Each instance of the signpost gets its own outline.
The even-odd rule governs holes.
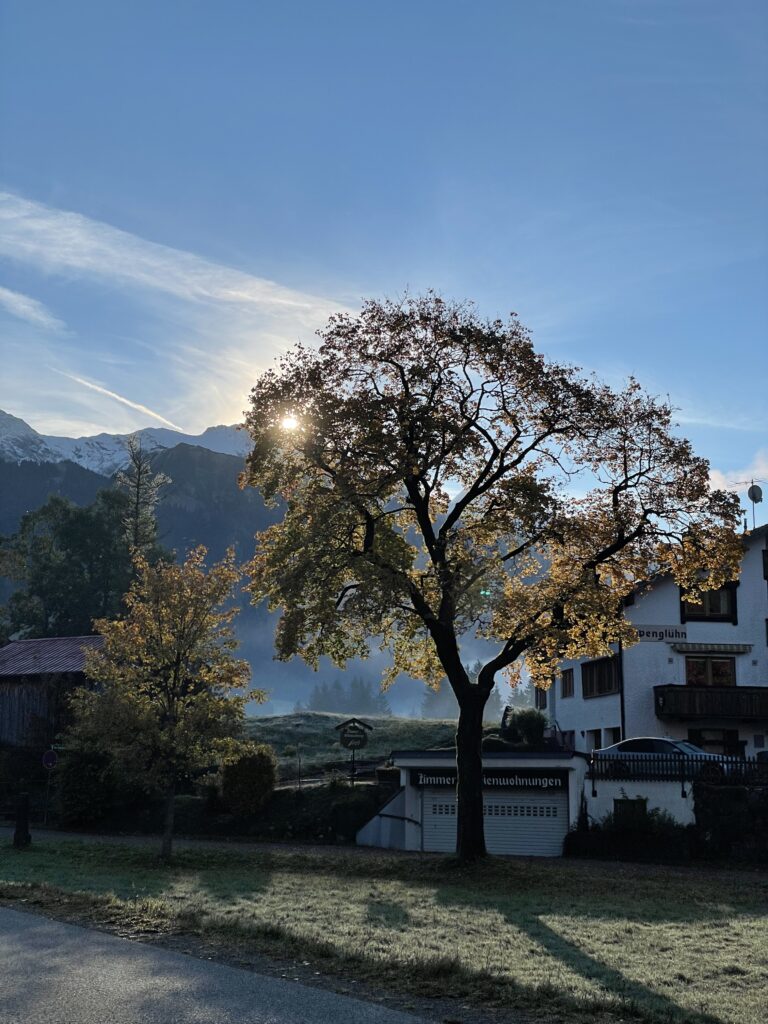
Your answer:
[[[356,718],[352,718],[334,727],[339,733],[339,740],[342,746],[351,751],[350,781],[354,784],[355,772],[356,751],[365,747],[368,741],[368,732],[372,731],[372,726]]]
[[[51,748],[43,753],[42,758],[42,765],[47,771],[47,778],[43,824],[47,826],[47,817],[49,805],[51,778],[51,773],[56,766],[58,761],[58,756],[55,749]]]
[[[58,755],[54,749],[49,749],[44,752],[42,756],[42,766],[49,771],[53,770],[56,766],[58,761]]]

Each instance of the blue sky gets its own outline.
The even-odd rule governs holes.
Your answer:
[[[474,299],[489,316],[516,310],[546,353],[584,366],[617,383],[629,372],[679,406],[681,427],[715,466],[714,479],[768,478],[768,173],[768,8],[762,0],[566,0],[389,1],[130,0],[3,0],[0,18],[0,324],[3,357],[0,406],[48,433],[74,434],[128,430],[164,422],[190,431],[239,419],[253,378],[281,349],[311,334],[335,307],[355,308],[360,298],[434,287],[449,296]]]

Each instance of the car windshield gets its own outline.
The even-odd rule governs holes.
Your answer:
[[[700,747],[687,741],[682,741],[677,743],[678,748],[682,750],[684,753],[689,754],[701,755],[707,753]]]

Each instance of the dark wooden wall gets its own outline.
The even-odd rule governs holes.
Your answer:
[[[4,677],[0,679],[0,742],[17,746],[46,746],[51,743],[62,724],[62,716],[65,711],[65,696],[74,686],[83,684],[83,676],[79,674]]]

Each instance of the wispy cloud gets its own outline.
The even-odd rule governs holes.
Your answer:
[[[59,210],[8,192],[0,192],[0,258],[14,261],[26,269],[65,283],[75,309],[68,317],[70,330],[53,344],[46,334],[17,347],[12,375],[22,386],[0,386],[0,403],[15,409],[19,392],[41,388],[40,363],[57,372],[49,374],[48,389],[62,372],[88,389],[92,402],[69,388],[53,398],[37,418],[37,428],[50,430],[54,419],[59,430],[69,414],[77,425],[92,415],[103,418],[102,429],[125,432],[125,414],[132,409],[135,430],[146,416],[193,432],[214,423],[240,421],[250,389],[259,373],[299,339],[311,342],[316,329],[344,304],[294,289],[170,246],[162,245],[76,213]],[[123,398],[123,392],[143,396],[146,405]],[[78,289],[89,297],[78,309]],[[152,407],[165,409],[166,417],[153,412]]]
[[[735,411],[730,415],[720,416],[694,412],[689,413],[679,410],[675,414],[676,421],[682,426],[700,426],[720,430],[728,430],[754,433],[765,428],[765,421],[763,417],[746,414],[740,411]]]
[[[96,383],[62,371],[56,370],[54,371],[80,385],[116,401],[134,410],[151,417],[172,429],[183,432],[181,428],[163,416],[144,405],[127,398]]]
[[[110,279],[121,283],[162,292],[193,302],[230,304],[276,315],[285,314],[312,324],[339,307],[331,301],[282,286],[272,281],[206,260],[192,253],[156,243],[76,213],[60,210],[8,193],[0,193],[0,255],[55,273],[74,273],[93,278]]]
[[[751,481],[760,482],[764,485],[768,480],[768,449],[762,449],[756,452],[750,464],[740,469],[728,470],[710,469],[710,479],[713,486],[722,489],[737,491],[745,495]]]
[[[39,301],[22,293],[0,286],[0,306],[15,317],[45,330],[57,332],[64,330],[66,326],[63,321],[57,318]]]

